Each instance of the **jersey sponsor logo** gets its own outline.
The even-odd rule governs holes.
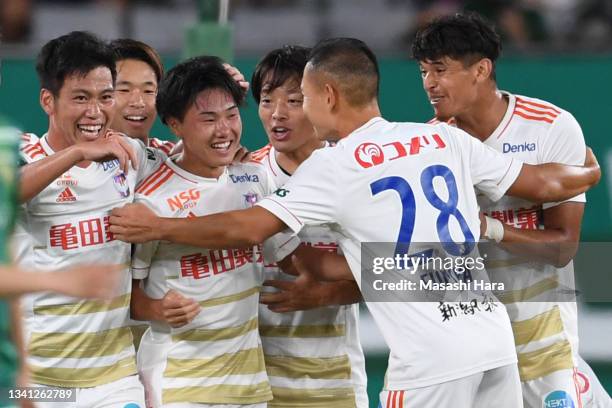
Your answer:
[[[155,153],[152,149],[147,147],[145,150],[146,150],[147,159],[151,161],[155,161],[157,158],[156,154]]]
[[[76,222],[54,225],[49,228],[49,247],[54,248],[60,248],[64,250],[70,250],[103,244],[115,240],[115,236],[110,232],[109,215],[102,217],[95,217],[86,219]]]
[[[171,211],[186,209],[192,208],[196,206],[201,195],[200,191],[193,188],[182,192],[170,198],[167,198],[167,203]]]
[[[121,171],[119,172],[113,176],[113,182],[114,186],[119,193],[121,197],[126,198],[130,195],[130,190],[129,185],[125,174]]]
[[[381,145],[369,142],[363,143],[357,147],[354,153],[354,157],[359,165],[364,168],[368,168],[379,165],[383,163],[410,156],[417,155],[425,151],[441,149],[446,148],[446,144],[438,134],[411,137],[408,143],[401,141],[395,141]]]
[[[528,143],[526,142],[521,144],[517,144],[503,143],[502,153],[511,153],[530,152],[534,152],[536,148],[536,144],[534,143]]]
[[[543,407],[546,408],[575,408],[574,402],[571,396],[565,391],[561,390],[557,390],[550,393],[545,397]]]
[[[73,179],[71,175],[67,173],[63,175],[56,181],[56,186],[73,186],[73,187],[78,185],[78,180]]]
[[[251,175],[247,173],[246,173],[242,175],[236,175],[230,174],[230,177],[233,183],[255,182],[259,182],[259,178],[258,175]]]
[[[103,171],[106,171],[111,170],[119,166],[119,161],[116,159],[115,159],[108,161],[100,163],[102,164]]]
[[[263,263],[263,254],[260,246],[256,246],[255,257],[252,249],[211,250],[204,253],[196,253],[182,256],[180,260],[180,265],[181,277],[185,278],[202,279],[232,271],[252,262]]]
[[[274,191],[274,194],[282,198],[286,196],[290,191],[286,189],[282,188],[278,188],[278,189]]]
[[[505,224],[513,226],[516,228],[523,229],[534,230],[539,228],[541,217],[541,206],[538,205],[528,208],[498,210],[494,210],[484,214],[496,219]]]
[[[69,187],[67,187],[60,193],[56,199],[56,202],[60,203],[69,202],[73,202],[77,201],[77,197],[75,195]]]

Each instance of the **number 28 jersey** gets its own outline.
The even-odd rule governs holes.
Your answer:
[[[327,225],[338,233],[340,246],[344,253],[357,283],[362,284],[361,244],[371,242],[409,242],[416,243],[477,241],[479,237],[479,217],[474,185],[495,201],[502,196],[520,173],[521,162],[504,157],[461,131],[445,125],[434,126],[414,123],[391,123],[381,118],[373,118],[337,144],[336,148],[316,150],[298,169],[286,185],[257,204],[271,211],[297,233],[306,225]],[[516,362],[510,323],[504,308],[496,302],[497,307],[486,312],[443,320],[437,302],[373,302],[365,300],[391,351],[387,376],[387,389],[408,389],[436,384]],[[365,273],[373,273],[364,266]]]

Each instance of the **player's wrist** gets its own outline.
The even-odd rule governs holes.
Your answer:
[[[501,221],[491,217],[485,216],[484,218],[486,223],[486,227],[484,235],[487,239],[493,240],[499,243],[503,240],[505,233],[504,225]]]

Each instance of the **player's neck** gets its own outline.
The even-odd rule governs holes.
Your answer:
[[[226,166],[222,166],[216,167],[207,165],[197,158],[192,156],[188,151],[183,151],[181,155],[175,160],[175,164],[182,169],[194,175],[205,178],[211,178],[218,179],[222,175],[224,171]]]
[[[343,112],[339,112],[337,122],[336,129],[339,139],[346,137],[375,117],[380,117],[381,113],[377,101],[375,101],[362,108],[351,108],[343,109]]]
[[[476,103],[472,105],[471,109],[467,112],[461,115],[455,117],[458,127],[473,136],[484,142],[499,126],[503,119],[508,108],[508,98],[495,89],[493,92],[487,92],[486,96],[480,97]]]
[[[321,141],[316,137],[295,150],[290,152],[276,152],[276,161],[280,167],[290,174],[293,174],[299,165],[307,159],[312,153],[314,151],[324,146],[326,143]]]

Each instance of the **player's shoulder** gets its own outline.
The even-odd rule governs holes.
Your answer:
[[[27,162],[32,162],[40,160],[47,156],[47,153],[44,148],[39,137],[33,133],[21,133],[19,144],[19,148],[22,156]]]
[[[135,190],[137,198],[148,197],[149,199],[153,199],[157,196],[165,194],[167,189],[171,188],[170,182],[175,174],[175,172],[171,166],[165,160],[156,167],[150,175],[145,178],[137,185]]]
[[[262,163],[270,153],[272,149],[272,144],[268,144],[252,152],[251,153],[251,160],[254,162]]]
[[[148,147],[152,148],[157,149],[163,152],[164,154],[169,155],[173,148],[175,147],[176,143],[172,141],[167,140],[163,140],[156,138],[149,138]]]
[[[252,160],[244,163],[233,163],[228,166],[228,173],[233,182],[252,182],[259,183],[267,180],[268,175],[265,167],[263,163]]]
[[[573,119],[573,115],[566,110],[548,101],[542,99],[521,95],[514,94],[515,104],[513,114],[519,120],[530,125],[539,124],[545,126],[549,126],[555,123],[559,123],[565,119]]]

